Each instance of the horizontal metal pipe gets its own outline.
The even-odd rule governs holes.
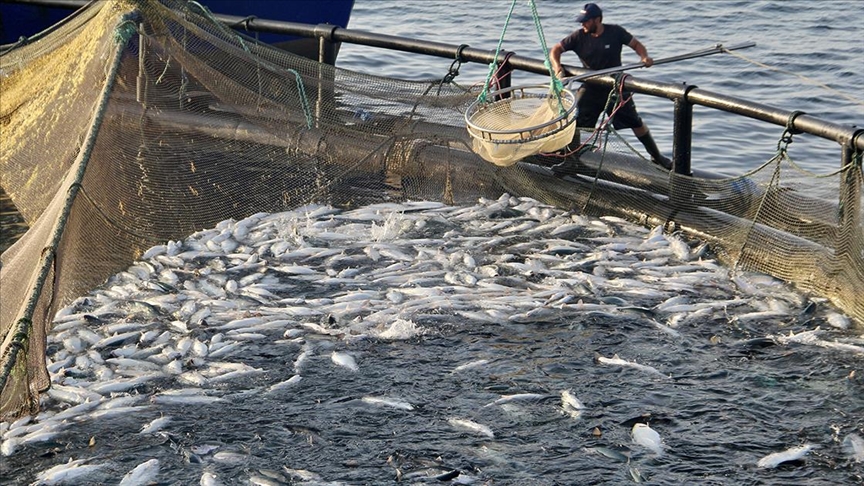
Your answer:
[[[679,84],[648,81],[628,76],[624,83],[626,88],[638,93],[666,97],[672,100],[686,100],[691,103],[745,116],[785,127],[793,112],[772,107],[697,88],[686,91]],[[485,50],[448,44],[336,27],[330,33],[333,41],[388,49],[452,59],[458,56],[464,61],[488,64],[496,59],[494,50]],[[791,128],[837,142],[842,145],[856,145],[860,150],[864,150],[864,138],[854,139],[856,128],[827,121],[807,115],[796,116]],[[248,30],[288,34],[300,36],[315,36],[319,26],[259,19],[248,20]],[[514,70],[546,75],[548,71],[543,61],[513,54],[508,61]],[[243,17],[216,15],[219,20],[231,25],[237,25],[243,22]],[[610,76],[602,76],[586,81],[611,85],[616,81]],[[577,75],[589,73],[586,69],[565,65],[568,74]],[[498,52],[498,62],[503,61],[507,51]]]
[[[264,19],[215,14],[215,18],[231,26],[241,26],[250,31],[283,34],[314,38],[326,34],[329,40],[452,59],[459,55],[463,62],[492,63],[496,56],[494,50],[485,50],[448,44],[329,26],[315,25]],[[665,97],[671,100],[683,100],[685,96],[689,103],[704,106],[786,127],[794,112],[756,103],[698,88],[691,89],[684,94],[679,84],[648,81],[629,76],[624,81],[625,88],[638,93]],[[854,126],[841,125],[808,115],[795,116],[790,128],[836,142],[841,145],[855,147],[864,151],[864,137],[855,137],[860,129]],[[509,59],[509,64],[516,70],[538,74],[548,74],[548,70],[542,61],[514,54]],[[89,3],[82,0],[6,0],[11,2],[70,8],[79,8]],[[591,83],[611,85],[616,81],[611,76],[600,76],[585,81]],[[564,65],[567,75],[585,74],[590,71],[579,67]],[[503,61],[507,51],[498,52],[498,60]]]

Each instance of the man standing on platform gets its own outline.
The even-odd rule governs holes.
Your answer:
[[[640,41],[621,26],[612,24],[603,24],[603,12],[597,4],[587,3],[576,19],[582,26],[550,49],[551,64],[557,76],[563,79],[564,73],[561,63],[561,54],[567,51],[575,52],[586,69],[599,70],[621,66],[621,54],[623,46],[628,46],[638,54],[646,67],[650,67],[653,62],[645,47]],[[625,91],[622,97],[626,102],[612,117],[611,122],[616,129],[630,128],[651,156],[652,162],[669,170],[673,167],[671,161],[661,154],[648,128],[638,114],[631,93]],[[609,95],[612,88],[587,83],[583,83],[577,94],[577,118],[576,122],[578,127],[594,127],[605,106],[607,114],[611,115],[616,106],[606,106]],[[555,174],[565,175],[573,170],[566,161],[553,167]],[[579,131],[573,141],[579,144]]]

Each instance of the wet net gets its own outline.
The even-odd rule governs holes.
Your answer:
[[[556,178],[547,166],[556,161],[539,155],[505,167],[489,163],[476,153],[465,125],[465,111],[478,97],[478,91],[443,81],[411,82],[348,71],[261,45],[226,28],[195,2],[121,0],[95,3],[42,38],[0,55],[0,128],[2,132],[2,185],[30,228],[2,257],[0,276],[0,415],[4,419],[38,411],[39,394],[50,385],[45,360],[46,334],[56,311],[139,259],[160,271],[175,260],[153,259],[147,249],[175,241],[225,220],[239,221],[258,213],[288,211],[314,202],[343,208],[388,201],[428,200],[457,205],[510,193],[590,215],[614,215],[702,238],[732,267],[771,274],[831,301],[849,315],[864,323],[864,279],[860,161],[815,182],[780,154],[754,173],[731,179],[703,179],[673,175],[652,165],[620,139],[607,137],[582,154],[574,177]],[[813,192],[813,187],[832,187],[828,194]],[[232,251],[239,255],[251,250],[240,246]],[[230,243],[231,234],[225,233],[220,244]],[[254,256],[267,262],[267,251]],[[160,318],[175,320],[169,311]]]
[[[512,88],[490,93],[491,97],[500,99],[484,102],[478,101],[470,105],[465,114],[469,134],[473,137],[473,150],[484,159],[496,165],[507,167],[529,156],[558,151],[572,142],[576,131],[576,98],[571,91],[554,92],[543,86]]]
[[[477,100],[467,108],[465,118],[469,134],[473,137],[473,150],[484,159],[498,166],[510,166],[522,159],[537,154],[554,152],[564,148],[571,142],[576,131],[576,98],[572,92],[563,88],[562,84],[553,73],[550,77],[549,86],[528,86],[509,88],[487,92],[491,85],[492,77],[498,66],[497,62],[492,62],[484,87]],[[547,69],[552,70],[549,55],[538,12],[534,0],[529,0],[529,5],[543,52]],[[495,54],[496,61],[499,56],[506,31],[517,2],[512,1]]]

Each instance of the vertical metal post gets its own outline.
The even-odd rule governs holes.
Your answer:
[[[137,102],[141,103],[145,103],[146,97],[146,86],[145,63],[145,48],[146,38],[144,32],[144,24],[140,22],[138,26],[139,38],[138,52],[139,60],[139,74],[138,72],[136,91]]]
[[[338,27],[327,24],[320,24],[315,27],[315,34],[318,39],[318,83],[315,118],[317,127],[322,114],[322,104],[325,99],[324,84],[325,86],[324,67],[325,64],[335,66],[336,58],[338,51],[338,44],[333,42],[333,32]]]
[[[844,259],[856,258],[854,246],[852,246],[856,239],[856,233],[861,226],[861,207],[862,187],[864,176],[861,160],[855,158],[856,153],[855,144],[857,137],[855,135],[848,144],[843,144],[841,150],[841,163],[843,167],[849,166],[847,170],[841,174],[839,206],[839,240],[836,246],[836,253],[841,260],[839,264],[844,265]],[[864,131],[860,131],[857,136],[864,135]]]
[[[694,85],[685,85],[683,94],[680,99],[675,98],[674,105],[673,138],[673,155],[672,160],[674,173],[685,175],[690,175],[692,171],[691,163],[692,149],[692,132],[693,104],[687,100],[687,93],[697,87]]]
[[[499,83],[500,89],[506,89],[511,87],[512,83],[511,76],[513,69],[508,56],[503,63],[500,68]]]
[[[318,76],[318,85],[315,115],[315,124],[316,128],[320,127],[320,123],[322,108],[324,76],[322,67],[327,57],[327,45],[328,43],[323,35],[319,37]]]

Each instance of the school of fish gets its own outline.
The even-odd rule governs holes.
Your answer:
[[[509,384],[465,389],[480,376],[501,373],[499,355],[453,351],[460,358],[434,379],[461,399],[463,406],[423,402],[423,392],[406,383],[372,387],[368,381],[387,370],[426,370],[434,364],[404,358],[381,364],[388,351],[415,347],[472,325],[474,329],[563,329],[577,336],[603,334],[603,322],[624,322],[654,340],[680,345],[693,341],[692,330],[707,322],[747,331],[760,321],[779,322],[757,344],[742,339],[742,346],[778,346],[829,349],[854,359],[864,356],[864,341],[828,303],[807,297],[766,276],[733,271],[717,262],[703,244],[611,217],[589,218],[506,193],[496,200],[481,199],[476,205],[456,207],[430,202],[377,204],[348,211],[316,204],[281,213],[260,213],[149,248],[135,263],[57,313],[48,340],[47,364],[53,386],[43,396],[41,414],[0,425],[0,473],[20,475],[14,484],[158,484],[178,478],[178,463],[200,484],[355,484],[329,469],[309,470],[310,461],[283,459],[261,463],[249,447],[194,434],[184,423],[190,411],[220,417],[219,411],[258,399],[281,405],[296,400],[385,417],[415,417],[431,435],[469,444],[463,455],[505,470],[519,462],[508,455],[520,425],[553,424],[561,435],[550,450],[560,450],[569,437],[593,442],[574,447],[571,453],[621,463],[621,478],[639,484],[656,461],[674,462],[681,440],[664,419],[617,425],[601,418],[613,396],[593,385],[600,377],[632,383],[633,393],[657,394],[689,377],[676,376],[679,358],[660,354],[629,355],[625,347],[604,343],[601,352],[585,353],[590,372],[570,375],[551,386],[508,380]],[[452,464],[453,457],[421,460],[393,452],[374,466],[382,481],[492,484],[495,469]],[[791,432],[783,444],[764,445],[746,461],[764,471],[804,460],[811,450],[824,450],[829,445],[801,444]],[[312,447],[340,440],[320,428],[302,426],[302,416],[261,416],[261,410],[237,422],[286,421],[280,429]],[[864,441],[847,426],[833,444],[849,465],[864,461]],[[122,460],[97,444],[112,440],[149,444]],[[781,333],[782,323],[808,312],[808,328]],[[307,398],[332,380],[341,384],[339,396]],[[110,423],[117,438],[84,435]],[[21,457],[54,457],[29,470]],[[352,470],[368,465],[347,460],[341,467]],[[633,404],[633,417],[646,413],[644,404]],[[168,465],[165,454],[184,458]]]

